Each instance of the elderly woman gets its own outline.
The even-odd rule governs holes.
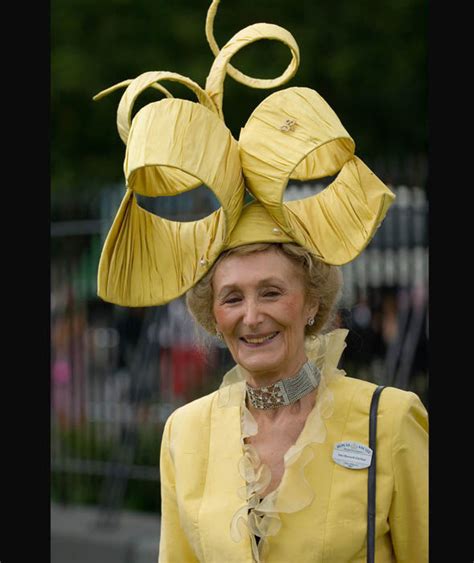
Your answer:
[[[237,365],[225,376],[220,389],[177,409],[167,421],[163,436],[161,459],[162,499],[162,525],[159,562],[290,562],[363,562],[366,556],[367,512],[367,469],[343,467],[333,460],[335,444],[349,441],[367,444],[369,405],[376,385],[347,376],[337,366],[344,347],[345,329],[323,333],[335,309],[341,286],[340,270],[322,263],[296,244],[254,244],[235,248],[222,254],[202,281],[187,293],[187,304],[198,322],[211,333],[221,335]],[[387,387],[379,400],[377,447],[376,562],[398,561],[423,562],[427,560],[427,413],[416,394]],[[288,397],[280,393],[277,383],[283,380]]]
[[[215,58],[204,88],[179,74],[153,70],[98,93],[96,99],[126,85],[117,113],[117,128],[126,148],[124,167],[127,189],[103,247],[98,274],[98,295],[106,301],[129,307],[159,306],[185,294],[192,314],[209,333],[223,338],[236,364],[224,377],[221,388],[174,411],[165,423],[161,451],[162,522],[159,563],[354,562],[371,561],[374,542],[376,563],[399,561],[422,563],[427,562],[427,413],[416,394],[388,387],[379,395],[375,385],[347,375],[338,367],[347,330],[329,330],[342,284],[338,267],[356,258],[368,245],[395,196],[355,154],[355,143],[330,106],[316,91],[302,87],[285,88],[269,95],[252,113],[236,141],[224,123],[222,105],[225,74],[251,87],[279,87],[295,74],[300,58],[298,44],[288,31],[273,24],[260,23],[243,28],[220,49],[213,36],[213,22],[219,0],[213,0],[208,12],[206,34]],[[189,192],[202,183],[213,191],[221,208],[202,219],[185,223],[166,220],[140,207],[135,195],[158,197]],[[243,46],[264,38],[281,41],[291,49],[291,63],[279,78],[262,80],[246,76],[228,63]],[[289,180],[308,181],[338,175],[322,192],[300,200],[284,201],[284,192]],[[197,102],[174,98],[161,84],[162,80],[182,82],[197,96]],[[143,106],[132,119],[133,104],[142,91],[151,86],[165,94],[166,98]],[[378,420],[375,448],[369,436],[369,421]],[[377,479],[375,511],[367,497],[372,498],[374,468]],[[378,399],[378,417],[372,416],[372,398]],[[253,200],[244,205],[246,191]]]

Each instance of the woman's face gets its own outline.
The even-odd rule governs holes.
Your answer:
[[[315,315],[318,307],[306,303],[302,271],[286,256],[274,248],[245,255],[231,255],[223,259],[216,268],[212,282],[214,298],[213,309],[217,330],[221,332],[234,360],[245,369],[254,380],[260,384],[267,384],[278,379],[294,375],[306,359],[304,347],[305,333],[305,326],[309,318]]]

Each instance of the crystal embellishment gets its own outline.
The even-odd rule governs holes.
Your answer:
[[[295,125],[297,125],[296,121],[292,119],[286,119],[283,125],[280,126],[280,130],[286,132],[291,130],[292,132],[294,129]]]
[[[312,362],[307,361],[302,367],[296,376],[281,380],[271,385],[262,387],[257,389],[246,385],[247,395],[251,403],[255,408],[262,409],[276,408],[282,406],[292,404],[315,389],[319,384],[321,374],[319,368],[315,366]]]

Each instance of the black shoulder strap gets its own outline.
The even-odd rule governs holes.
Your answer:
[[[376,436],[377,412],[380,395],[385,386],[378,386],[375,390],[373,394],[370,407],[369,426],[369,448],[373,451],[371,462],[368,473],[368,498],[367,543],[367,563],[374,563],[375,559],[375,528],[376,502]]]

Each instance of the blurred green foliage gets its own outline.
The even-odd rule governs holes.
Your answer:
[[[112,438],[104,434],[104,429],[99,423],[86,423],[80,426],[68,429],[57,428],[52,444],[61,444],[61,454],[55,453],[56,459],[86,460],[113,463],[119,461],[121,448],[118,438]],[[64,471],[64,469],[53,468],[51,472],[51,497],[53,501],[75,504],[98,505],[101,501],[104,484],[104,475]],[[155,480],[146,480],[131,476],[128,480],[122,505],[124,509],[144,511],[154,513],[159,513],[161,500],[159,483]],[[137,445],[133,459],[133,465],[159,469],[159,457],[163,424],[139,425],[137,429]]]
[[[98,506],[100,502],[104,478],[97,475],[78,475],[62,472],[51,472],[51,501],[59,503]],[[159,484],[158,481],[129,479],[121,507],[124,510],[135,510],[155,514],[159,514],[161,510],[161,501]],[[62,486],[63,481],[66,486]]]
[[[427,2],[423,0],[341,0],[337,2],[330,0],[222,0],[215,21],[215,38],[221,46],[235,33],[245,26],[262,21],[282,25],[294,35],[300,47],[301,63],[296,76],[284,86],[307,86],[316,89],[331,105],[356,142],[358,155],[367,160],[392,155],[400,157],[424,154],[427,150],[426,104],[427,92]],[[204,31],[205,19],[210,0],[101,0],[53,0],[51,15],[51,86],[52,132],[51,167],[53,196],[59,192],[95,192],[98,186],[123,181],[122,166],[124,147],[116,132],[115,115],[122,90],[94,103],[91,96],[106,87],[149,70],[169,70],[188,76],[203,87],[214,58],[207,44]],[[260,41],[239,52],[231,62],[246,73],[264,78],[280,75],[290,60],[289,50],[277,42]],[[224,111],[226,122],[235,137],[257,104],[274,90],[252,90],[228,77],[225,82]],[[193,95],[183,87],[169,82],[165,84],[175,96],[193,99]],[[139,97],[134,111],[161,95],[151,90]]]

